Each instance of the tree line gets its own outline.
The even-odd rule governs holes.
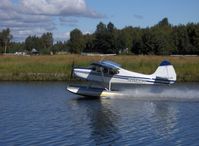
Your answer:
[[[29,51],[35,47],[41,54],[49,54],[50,52],[57,53],[55,52],[66,51],[72,53],[90,52],[101,53],[125,53],[129,54],[158,55],[173,55],[177,54],[182,55],[191,54],[195,54],[199,55],[199,23],[189,23],[185,25],[176,25],[174,26],[170,24],[167,18],[163,18],[160,22],[153,26],[145,28],[135,27],[130,26],[120,29],[116,28],[113,23],[109,22],[107,25],[101,22],[97,25],[94,33],[90,34],[83,34],[80,29],[75,29],[70,32],[70,39],[64,42],[59,42],[53,43],[53,34],[50,32],[44,33],[41,37],[35,36],[28,36],[24,42],[11,42],[12,37],[9,28],[1,31],[0,34],[0,52],[2,53],[6,51],[8,52],[23,51]]]

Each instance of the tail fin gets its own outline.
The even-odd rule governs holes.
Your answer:
[[[161,63],[153,75],[156,77],[156,81],[159,83],[166,83],[171,84],[175,82],[176,80],[176,74],[175,70],[173,66],[169,61],[165,60],[161,62]]]

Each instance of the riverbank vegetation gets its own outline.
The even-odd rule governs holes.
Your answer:
[[[118,54],[122,53],[124,54],[147,55],[174,55],[178,54],[184,55],[189,54],[195,54],[199,55],[199,23],[191,23],[180,25],[174,25],[170,24],[167,18],[163,18],[162,20],[155,25],[150,27],[144,28],[129,26],[119,29],[112,23],[105,24],[101,22],[96,26],[96,30],[92,33],[84,34],[77,28],[71,31],[69,40],[66,38],[65,42],[55,42],[53,36],[52,32],[46,32],[39,36],[28,36],[24,41],[20,42],[15,42],[11,39],[15,37],[11,35],[12,32],[9,28],[4,30],[0,31],[0,53],[5,53],[26,52],[30,52],[33,48],[39,51],[40,54],[50,54],[55,53],[62,51],[80,54],[82,52],[114,53]]]
[[[54,80],[58,81],[59,80],[66,81],[70,80],[70,75],[73,62],[79,66],[86,66],[90,63],[94,61],[99,61],[104,57],[96,56],[88,56],[74,55],[68,54],[70,55],[62,55],[30,56],[8,56],[4,55],[0,56],[0,80],[3,81],[15,80],[24,81],[50,81]],[[125,68],[133,71],[142,73],[149,74],[153,73],[159,65],[162,60],[166,59],[170,61],[174,66],[176,70],[177,76],[177,82],[199,81],[199,57],[195,56],[153,56],[149,55],[147,56],[139,55],[141,56],[127,55],[118,55],[116,56],[110,56],[104,58],[120,63]]]

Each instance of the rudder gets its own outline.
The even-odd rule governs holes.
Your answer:
[[[161,62],[159,66],[156,70],[154,74],[153,74],[156,78],[157,80],[161,81],[161,80],[170,84],[174,83],[176,80],[176,74],[175,70],[173,66],[169,61],[165,60]]]

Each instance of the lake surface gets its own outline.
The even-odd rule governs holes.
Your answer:
[[[199,84],[192,83],[180,84],[176,84],[173,86],[160,87],[156,86],[152,88],[140,86],[123,91],[130,94],[128,96],[118,97],[113,97],[106,99],[97,99],[93,100],[81,98],[66,91],[67,84],[63,82],[0,82],[0,145],[3,146],[40,146],[46,145],[51,146],[60,145],[58,146],[79,145],[89,146],[98,145],[108,145],[119,146],[123,145],[130,146],[136,145],[143,146],[199,146]]]

